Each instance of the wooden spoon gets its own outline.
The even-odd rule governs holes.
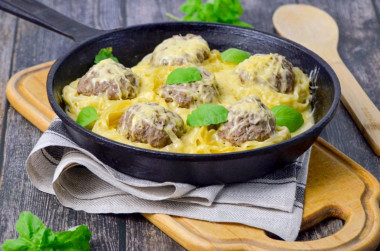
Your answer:
[[[341,100],[355,121],[361,131],[376,154],[380,157],[380,112],[363,90],[355,78],[347,68],[340,57],[337,50],[339,33],[337,25],[335,21],[329,14],[324,11],[312,6],[300,4],[291,4],[279,7],[275,12],[273,16],[273,23],[276,30],[280,35],[301,44],[321,56],[334,70],[340,81],[342,92]]]

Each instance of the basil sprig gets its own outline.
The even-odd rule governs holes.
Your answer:
[[[119,62],[117,58],[113,56],[112,51],[112,47],[109,47],[101,49],[95,57],[94,63],[96,64],[105,59],[111,58],[113,60],[118,63]]]
[[[297,130],[304,124],[304,120],[301,113],[296,109],[292,107],[285,105],[278,105],[274,107],[270,110],[274,113],[276,120],[276,125],[279,126],[286,126],[289,130],[290,132],[294,132]]]
[[[221,58],[223,62],[237,63],[235,64],[237,64],[249,58],[251,55],[249,52],[234,48],[230,48],[221,53]]]
[[[194,127],[213,125],[216,125],[222,123],[227,122],[228,118],[228,113],[229,111],[224,107],[220,105],[214,104],[201,104],[196,110],[192,111],[192,113],[187,116],[187,122],[186,120],[187,125]]]
[[[4,242],[1,247],[4,251],[34,250],[81,250],[85,251],[90,250],[90,246],[89,242],[92,234],[91,233],[86,225],[81,225],[63,232],[59,232],[53,233],[51,229],[46,227],[38,217],[29,212],[22,212],[15,226],[16,230],[19,234],[19,239],[10,239]]]
[[[95,108],[90,106],[83,108],[78,115],[76,122],[80,125],[84,127],[88,126],[89,125],[93,122],[97,120],[99,117]]]
[[[224,23],[236,25],[246,27],[253,28],[253,26],[247,23],[240,21],[240,17],[243,13],[243,9],[239,0],[218,0],[208,1],[204,3],[200,0],[188,0],[178,9],[182,12],[187,15],[181,19],[169,13],[165,14],[170,18],[177,21],[192,21],[215,22]]]
[[[170,85],[173,84],[177,84],[193,82],[202,80],[202,76],[198,68],[194,67],[190,67],[186,68],[178,68],[171,72],[168,76],[166,82],[166,84]]]

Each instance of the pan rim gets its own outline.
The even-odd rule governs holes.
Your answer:
[[[323,129],[328,122],[332,119],[336,111],[340,98],[341,90],[339,81],[335,73],[325,60],[312,51],[297,43],[273,34],[248,28],[231,25],[215,23],[185,22],[159,22],[161,23],[144,24],[110,30],[99,35],[88,39],[82,42],[67,52],[57,60],[55,62],[48,73],[47,84],[47,92],[49,102],[54,111],[64,124],[69,126],[77,132],[88,137],[92,137],[97,141],[110,146],[120,148],[127,151],[133,151],[138,155],[142,154],[148,156],[165,159],[174,157],[178,160],[196,161],[203,160],[209,160],[232,159],[241,158],[248,155],[250,156],[275,151],[277,147],[294,144],[306,138],[313,136],[316,130]],[[136,29],[157,27],[162,26],[177,26],[182,25],[192,27],[228,27],[231,32],[235,32],[241,35],[252,36],[252,34],[257,34],[260,36],[266,37],[274,41],[278,41],[282,44],[294,47],[299,51],[309,55],[321,65],[325,69],[332,80],[332,84],[334,88],[334,95],[332,103],[328,111],[319,121],[306,131],[296,136],[279,143],[255,149],[241,151],[222,153],[205,154],[179,153],[167,152],[143,148],[117,142],[97,134],[82,127],[69,117],[60,106],[55,98],[53,91],[53,83],[54,77],[63,62],[71,55],[87,44],[95,40],[109,36],[113,33]]]

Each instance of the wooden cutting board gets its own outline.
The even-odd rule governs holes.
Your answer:
[[[378,202],[380,191],[379,182],[366,170],[322,139],[320,137],[313,146],[306,189],[304,211],[302,225],[302,230],[309,228],[330,217],[340,218],[345,221],[344,227],[332,235],[318,240],[303,242],[288,242],[272,239],[262,230],[238,224],[226,223],[215,223],[161,214],[143,214],[147,219],[184,247],[193,250],[208,250],[212,249],[235,250],[244,250],[248,249],[261,250],[334,250],[338,249],[353,250],[368,250],[375,249],[380,243],[380,212]],[[55,115],[51,109],[46,95],[46,80],[49,69],[53,62],[48,62],[24,70],[14,75],[8,83],[6,93],[9,101],[16,110],[42,131],[46,130]]]

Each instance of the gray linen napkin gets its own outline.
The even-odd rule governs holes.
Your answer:
[[[56,195],[58,199],[64,206],[90,213],[159,213],[179,216],[215,222],[230,222],[239,223],[263,229],[273,233],[288,241],[294,241],[298,234],[302,218],[304,193],[307,176],[310,149],[298,158],[296,162],[266,176],[243,183],[228,185],[217,185],[202,187],[198,187],[188,184],[168,182],[160,183],[135,178],[116,171],[103,163],[90,153],[73,142],[60,119],[56,118],[45,133],[41,137],[30,154],[26,164],[28,174],[34,186],[44,192]]]

